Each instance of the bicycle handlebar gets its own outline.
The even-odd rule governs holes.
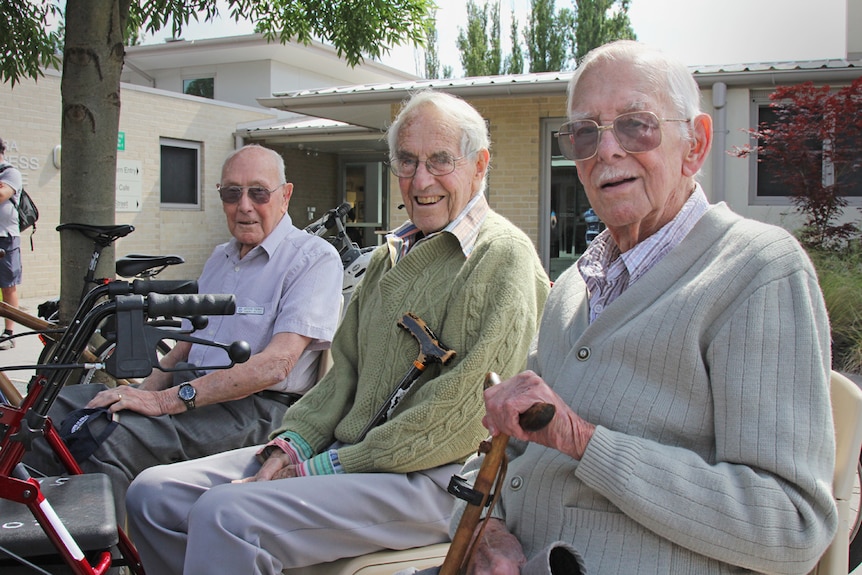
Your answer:
[[[154,318],[162,316],[224,315],[231,315],[235,313],[236,307],[235,296],[231,294],[162,294],[153,292],[148,294],[146,310],[148,318]]]

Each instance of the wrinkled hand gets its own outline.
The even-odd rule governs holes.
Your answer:
[[[596,427],[582,419],[533,371],[525,371],[507,380],[486,389],[484,393],[486,412],[483,423],[492,435],[505,434],[513,438],[538,443],[567,454],[576,459],[581,458]],[[556,410],[554,417],[546,427],[536,432],[527,432],[520,427],[518,417],[536,402],[553,404]]]
[[[519,575],[521,567],[527,562],[520,543],[515,536],[508,531],[503,521],[499,519],[490,519],[482,535],[481,540],[476,543],[469,570],[467,575]],[[477,533],[481,527],[481,523],[476,529]]]
[[[297,477],[296,466],[292,464],[288,455],[282,451],[276,450],[267,458],[255,476],[232,481],[235,483],[247,483],[261,481],[265,481]]]
[[[85,407],[91,408],[100,407],[108,407],[111,414],[123,410],[130,410],[144,415],[153,416],[164,415],[167,411],[159,393],[140,389],[124,385],[99,392]]]

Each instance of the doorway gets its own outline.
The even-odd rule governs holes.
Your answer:
[[[560,151],[557,139],[557,132],[566,119],[550,119],[543,121],[541,147],[542,167],[540,177],[541,192],[540,197],[540,251],[543,264],[551,279],[555,280],[564,271],[574,264],[586,248],[600,223],[593,221],[594,216],[583,187],[578,178],[574,162],[565,158]]]
[[[353,206],[347,225],[348,234],[360,247],[375,246],[380,243],[381,233],[384,229],[386,199],[388,195],[388,178],[384,177],[386,173],[382,161],[358,161],[348,160],[343,163],[343,199]]]

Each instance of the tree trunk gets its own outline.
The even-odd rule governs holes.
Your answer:
[[[117,145],[120,109],[120,80],[124,59],[123,31],[128,17],[129,0],[67,0],[64,56],[61,87],[62,101],[62,150],[60,223],[85,223],[95,225],[114,225]],[[76,231],[63,231],[61,235],[61,323],[68,323],[80,300],[84,278],[92,253],[92,242]],[[96,272],[96,277],[114,277],[114,249],[105,249]]]

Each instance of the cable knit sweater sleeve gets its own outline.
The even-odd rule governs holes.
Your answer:
[[[283,427],[301,435],[318,454],[336,441],[344,445],[338,448],[339,461],[346,472],[409,472],[461,461],[471,454],[487,433],[480,421],[484,413],[482,390],[485,373],[495,371],[505,378],[522,370],[550,285],[529,238],[504,218],[492,212],[485,219],[470,258],[465,258],[456,239],[448,233],[438,234],[417,244],[394,268],[390,266],[386,247],[378,249],[346,312],[332,345],[334,365],[326,377],[286,414]],[[456,356],[448,366],[430,365],[389,421],[371,430],[363,441],[358,441],[360,433],[418,357],[418,341],[396,324],[408,312],[416,313]]]

